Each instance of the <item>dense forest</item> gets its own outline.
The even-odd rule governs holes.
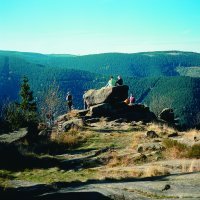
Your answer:
[[[67,55],[46,55],[34,53],[13,52],[7,51],[0,51],[0,101],[1,105],[8,101],[15,101],[19,100],[19,96],[20,84],[23,76],[28,76],[35,100],[40,104],[48,87],[54,82],[59,86],[59,90],[63,103],[61,112],[65,112],[65,95],[67,91],[71,91],[74,97],[74,108],[82,108],[82,96],[84,91],[93,88],[98,89],[105,85],[110,75],[122,75],[125,84],[130,86],[129,92],[134,94],[138,103],[143,103],[147,105],[157,114],[165,107],[172,107],[177,117],[182,125],[194,126],[200,123],[200,107],[200,97],[199,93],[200,89],[200,54],[196,53],[175,51],[159,52],[147,52],[131,54],[113,53],[109,53],[83,56]]]

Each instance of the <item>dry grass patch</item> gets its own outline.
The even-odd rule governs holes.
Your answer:
[[[191,140],[195,140],[195,138],[198,140],[200,140],[200,131],[196,129],[190,129],[189,131],[185,132],[184,137],[190,139]]]
[[[113,178],[117,179],[126,178],[143,177],[149,177],[156,176],[169,175],[170,173],[168,168],[160,166],[148,166],[150,167],[146,167],[143,171],[143,169],[138,169],[133,167],[129,168],[111,168],[107,168],[107,170],[105,170],[101,171],[102,176],[105,178]]]
[[[200,170],[200,160],[198,159],[194,159],[189,162],[191,163],[185,162],[183,160],[182,167],[182,172],[199,172]]]
[[[65,145],[70,148],[76,147],[80,145],[86,141],[87,137],[89,137],[88,134],[85,134],[79,131],[73,130],[72,128],[72,130],[58,134],[56,134],[56,133],[51,136],[51,138],[53,141],[58,143],[59,144]]]
[[[155,123],[151,123],[147,126],[147,130],[155,131],[158,135],[163,136],[165,136],[171,134],[175,132],[177,132],[174,128],[169,126],[166,124],[159,124]]]
[[[129,168],[127,171],[127,169],[119,168],[121,169],[117,168],[112,168],[110,169],[105,169],[100,172],[102,179],[112,178],[113,179],[123,179],[130,178],[141,177],[143,174],[142,170],[137,169],[133,168]]]
[[[147,167],[144,171],[144,175],[142,176],[146,177],[159,176],[165,175],[169,175],[170,173],[168,168],[161,166],[151,166]]]
[[[119,153],[117,152],[111,152],[111,153],[108,158],[107,165],[105,165],[109,168],[116,167],[118,166],[119,167],[125,167],[129,166],[134,163],[134,159],[129,155],[119,155]]]
[[[194,144],[193,146],[189,148],[187,156],[189,158],[200,158],[200,144]]]
[[[189,149],[186,145],[179,142],[175,140],[169,139],[164,139],[163,142],[164,148],[165,146],[165,151],[163,153],[164,157],[171,159],[174,159],[187,157],[187,154]]]
[[[143,142],[144,142],[145,139],[144,134],[143,132],[136,132],[138,133],[134,133],[133,136],[133,140],[131,146],[133,149],[136,149],[138,145],[139,144]]]

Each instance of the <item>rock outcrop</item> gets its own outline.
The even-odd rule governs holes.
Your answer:
[[[86,115],[93,117],[109,117],[113,119],[123,118],[132,121],[143,121],[148,122],[153,120],[157,117],[153,114],[155,113],[150,112],[149,108],[141,104],[129,105],[128,105],[123,101],[128,98],[128,91],[129,87],[126,85],[122,85],[124,86],[110,87],[102,88],[98,90],[90,90],[86,92],[85,97],[86,102],[89,107],[89,111]]]
[[[18,130],[8,134],[2,134],[0,137],[0,144],[3,143],[7,144],[11,144],[16,142],[21,141],[27,137],[28,132],[27,128],[22,128]]]
[[[159,116],[160,119],[166,121],[164,122],[173,123],[175,122],[175,119],[173,109],[169,108],[164,108],[166,109],[163,109]]]
[[[87,104],[89,107],[95,105],[105,103],[112,103],[121,102],[125,100],[128,96],[128,91],[129,87],[126,85],[122,85],[124,86],[110,87],[105,87],[98,90],[90,90],[85,93],[85,100]]]
[[[100,104],[93,106],[90,107],[90,115],[93,117],[110,117],[114,119],[122,118],[125,119],[132,121],[143,121],[148,122],[156,119],[156,117],[154,113],[150,112],[149,108],[144,106],[145,105],[139,104],[132,105],[130,106],[123,102],[119,102],[117,103],[106,103]]]
[[[74,110],[71,112],[61,116],[56,119],[60,131],[64,132],[69,130],[73,128],[81,128],[89,123],[89,124],[95,121],[99,121],[100,118],[103,117],[107,118],[109,120],[116,120],[120,119],[120,121],[137,121],[150,122],[157,119],[156,118],[155,114],[148,109],[150,108],[140,104],[129,105],[123,101],[128,98],[128,91],[129,87],[126,85],[122,85],[124,86],[108,87],[102,88],[98,90],[90,90],[85,93],[85,100],[89,108],[86,110]]]

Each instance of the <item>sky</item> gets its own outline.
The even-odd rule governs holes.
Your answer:
[[[7,50],[29,52],[37,52],[47,54],[55,53],[56,54],[70,54],[81,55],[112,52],[119,52],[130,53],[152,51],[177,50],[185,51],[200,52],[200,0],[0,0],[0,50]]]

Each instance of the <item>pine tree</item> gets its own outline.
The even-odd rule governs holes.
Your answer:
[[[23,81],[22,83],[20,92],[21,98],[20,108],[24,111],[35,112],[36,110],[36,102],[35,102],[33,97],[33,93],[30,89],[30,87],[28,81],[29,81],[27,77],[24,76]]]

